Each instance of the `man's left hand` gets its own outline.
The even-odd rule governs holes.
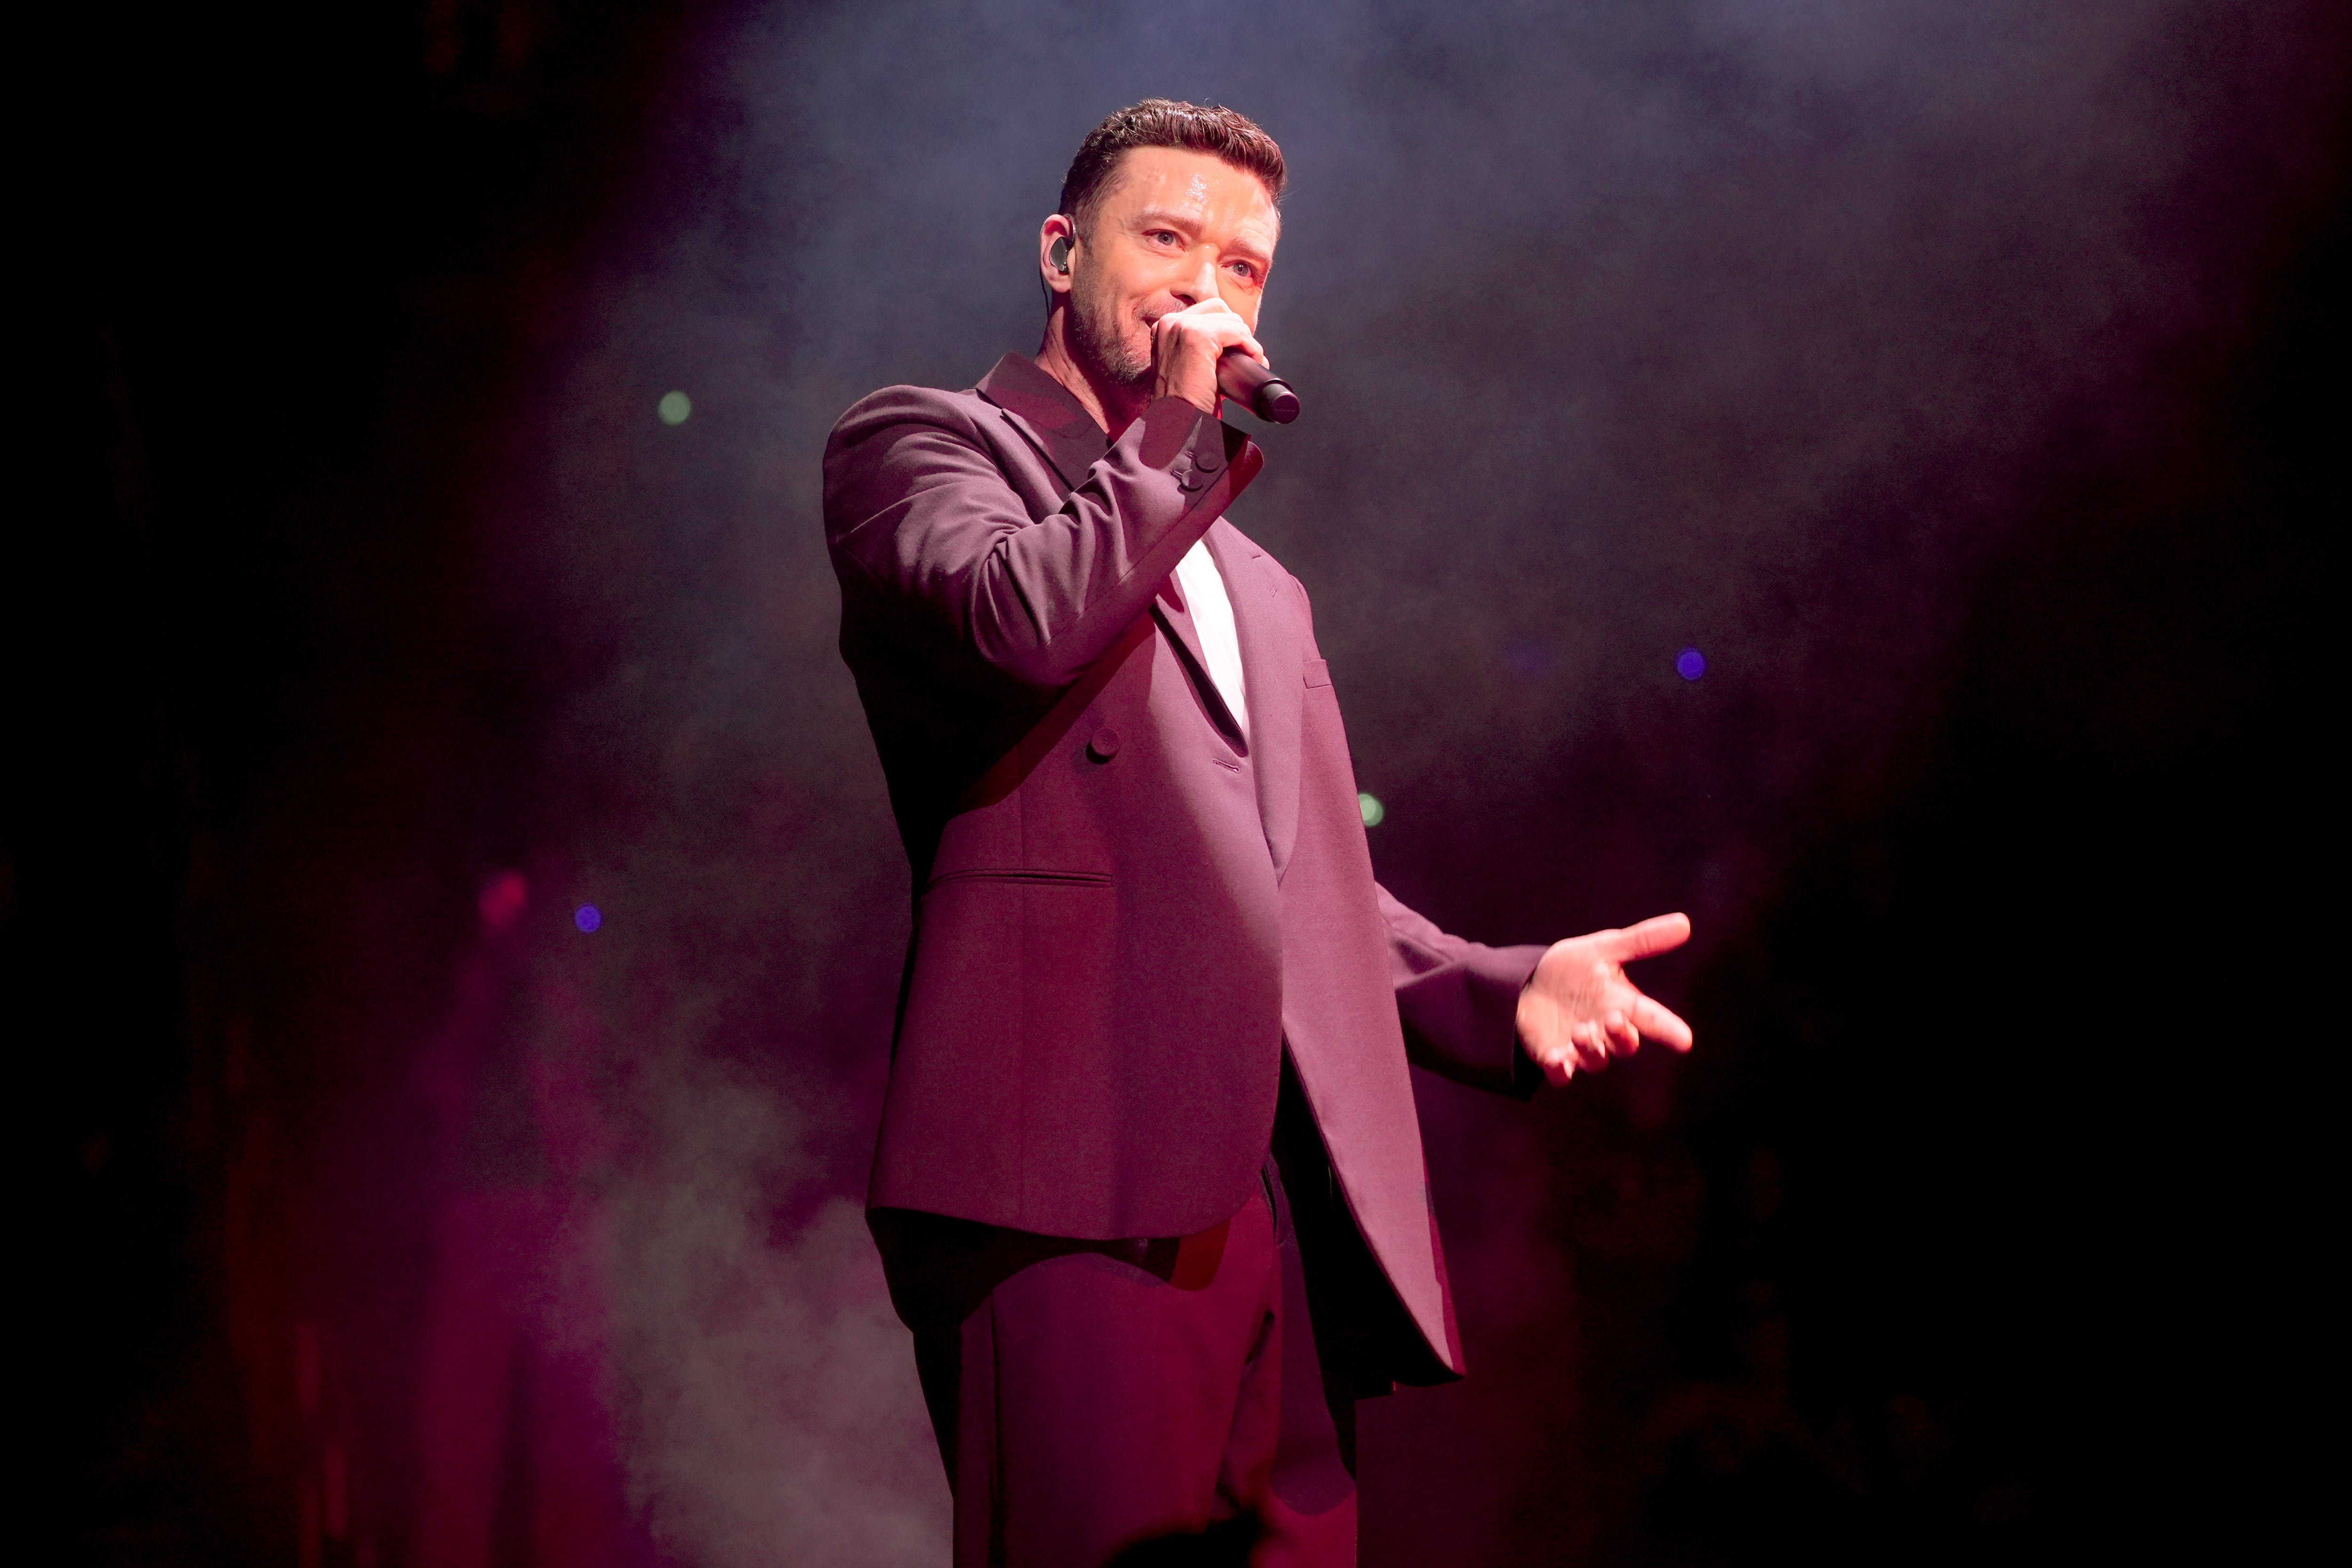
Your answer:
[[[1685,1021],[1642,993],[1624,974],[1623,963],[1675,948],[1689,939],[1691,926],[1686,915],[1675,913],[1651,918],[1629,928],[1600,931],[1556,942],[1546,952],[1518,999],[1517,1019],[1520,1043],[1554,1084],[1564,1084],[1576,1070],[1601,1071],[1612,1056],[1633,1055],[1644,1037],[1678,1052],[1691,1049],[1693,1034]]]

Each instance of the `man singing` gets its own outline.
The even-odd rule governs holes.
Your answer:
[[[1407,1065],[1521,1096],[1654,1041],[1687,1050],[1688,1026],[1627,981],[1621,964],[1685,941],[1681,914],[1539,947],[1490,948],[1443,933],[1375,884],[1332,678],[1316,647],[1306,590],[1224,515],[1264,463],[1259,447],[1219,421],[1221,358],[1267,359],[1254,332],[1279,237],[1284,158],[1262,129],[1233,110],[1153,99],[1112,115],[1084,140],[1037,243],[1048,314],[1036,356],[1006,355],[970,391],[887,387],[844,415],[825,450],[825,528],[844,600],[842,638],[883,763],[918,896],[868,1205],[953,1489],[956,1563],[1098,1567],[1132,1544],[1248,1520],[1258,1563],[1344,1564],[1355,1561],[1354,1400],[1462,1373]]]

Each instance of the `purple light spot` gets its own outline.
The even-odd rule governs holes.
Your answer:
[[[577,909],[573,917],[575,925],[583,933],[595,932],[603,924],[603,916],[598,908],[593,904],[583,904]]]
[[[1696,681],[1705,674],[1707,667],[1706,658],[1700,650],[1694,646],[1680,651],[1675,662],[1675,672],[1685,681]]]

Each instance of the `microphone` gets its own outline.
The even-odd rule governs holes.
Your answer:
[[[1218,363],[1218,384],[1221,394],[1252,411],[1257,417],[1271,423],[1286,424],[1297,419],[1301,402],[1288,384],[1239,347],[1226,350]]]

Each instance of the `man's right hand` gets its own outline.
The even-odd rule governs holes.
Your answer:
[[[1269,361],[1242,317],[1221,299],[1213,297],[1161,316],[1152,322],[1155,398],[1171,396],[1181,397],[1213,416],[1217,412],[1221,396],[1217,374],[1218,363],[1227,349],[1238,347],[1271,369]]]

